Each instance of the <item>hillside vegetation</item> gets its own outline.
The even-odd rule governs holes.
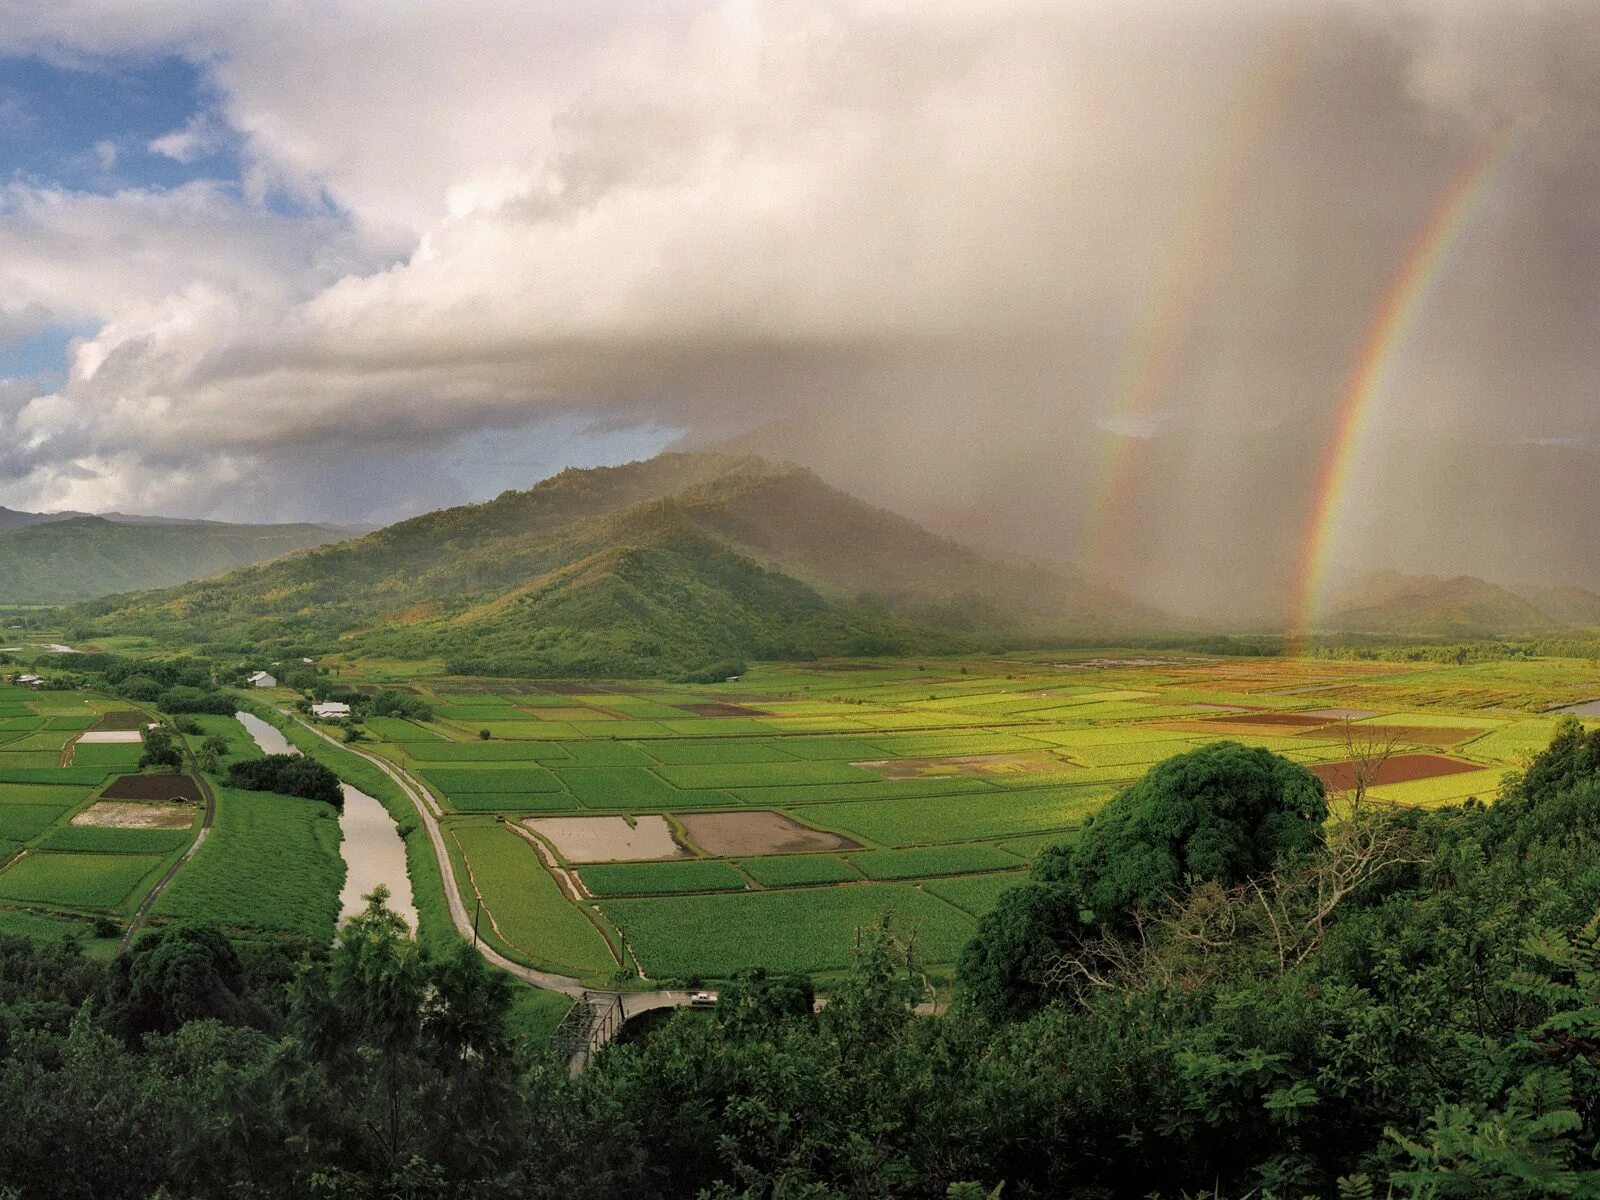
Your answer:
[[[1325,624],[1328,629],[1360,633],[1476,637],[1543,632],[1600,624],[1600,595],[1575,587],[1506,587],[1472,576],[1441,577],[1382,572],[1364,577],[1346,592]]]
[[[330,527],[310,524],[236,525],[217,523],[134,524],[93,516],[82,516],[61,520],[42,520],[0,529],[0,602],[31,604],[88,600],[110,594],[167,586],[214,575],[337,540],[348,535]]]
[[[481,673],[650,675],[685,670],[732,656],[797,657],[954,649],[968,632],[1113,630],[1149,624],[1152,616],[1118,596],[1037,566],[993,560],[831,488],[809,471],[756,458],[674,454],[615,468],[568,470],[526,491],[506,493],[491,502],[430,513],[359,538],[201,583],[83,608],[74,614],[101,629],[189,640],[325,643],[352,636],[373,653],[439,656],[463,671]]]

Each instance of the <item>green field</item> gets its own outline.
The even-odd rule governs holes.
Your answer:
[[[341,668],[348,683],[406,684],[435,709],[434,721],[370,718],[363,747],[409,772],[439,797],[455,880],[471,904],[482,894],[484,936],[514,958],[596,982],[611,978],[630,949],[649,976],[718,978],[754,964],[827,973],[846,965],[855,929],[890,908],[918,924],[921,961],[947,973],[972,926],[1045,846],[1072,839],[1110,797],[1162,759],[1220,739],[1266,748],[1312,766],[1346,758],[1350,739],[1396,730],[1397,752],[1445,755],[1475,769],[1373,788],[1377,801],[1427,807],[1493,796],[1503,775],[1545,744],[1555,723],[1545,710],[1599,691],[1590,663],[1555,659],[1457,666],[1096,651],[930,661],[869,661],[755,665],[735,684],[682,685],[643,680],[573,687],[528,680],[455,680],[388,664],[364,680],[360,662]],[[225,793],[215,832],[157,905],[157,917],[200,916],[237,928],[323,935],[331,928],[341,868],[332,813],[276,796]],[[74,767],[58,766],[63,746],[98,715],[80,696],[0,688],[0,841],[30,851],[21,858],[78,869],[80,859],[161,859],[185,845],[189,833],[82,829],[65,823],[138,747],[78,746]],[[527,840],[501,823],[532,816],[587,816],[665,822],[691,857],[665,861],[587,861],[579,855],[564,888]],[[379,787],[404,823],[409,802],[371,766],[291,728],[291,738],[369,791]],[[231,718],[200,716],[199,729],[229,741],[223,763],[258,752]],[[51,897],[99,886],[56,873],[23,903],[72,907]],[[420,832],[406,840],[414,877],[432,848]],[[434,937],[446,937],[441,894],[429,893]],[[1348,729],[1339,710],[1359,710]]]
[[[332,940],[344,867],[338,855],[339,831],[336,812],[324,802],[259,792],[219,789],[216,825],[208,838],[156,902],[157,916],[202,919],[238,929],[300,933],[324,942]]]

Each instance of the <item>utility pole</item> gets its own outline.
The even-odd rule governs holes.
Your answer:
[[[482,900],[481,894],[477,896],[473,925],[474,948],[478,945],[479,938],[478,933],[479,916],[481,915]]]

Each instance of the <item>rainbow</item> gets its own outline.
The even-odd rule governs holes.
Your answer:
[[[1140,322],[1117,389],[1117,400],[1107,423],[1114,431],[1148,421],[1175,378],[1198,304],[1228,248],[1227,231],[1257,149],[1271,131],[1284,96],[1298,72],[1309,37],[1309,27],[1301,27],[1254,73],[1235,106],[1199,189],[1200,199],[1186,220],[1179,223],[1169,247],[1161,283]],[[1120,434],[1111,441],[1095,492],[1086,560],[1093,573],[1112,579],[1120,573],[1121,535],[1128,526],[1142,438]]]
[[[1393,367],[1424,304],[1445,270],[1451,249],[1471,219],[1477,205],[1529,122],[1526,118],[1508,122],[1480,143],[1460,166],[1440,194],[1391,279],[1354,362],[1341,397],[1331,436],[1320,466],[1300,550],[1287,632],[1291,647],[1301,645],[1315,623],[1323,600],[1329,559],[1357,458],[1377,396],[1384,391]]]

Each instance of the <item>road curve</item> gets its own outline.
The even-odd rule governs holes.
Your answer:
[[[382,770],[409,797],[427,832],[438,863],[453,924],[463,940],[474,940],[472,914],[461,897],[438,818],[441,814],[428,791],[394,763],[333,738],[291,710],[278,708],[279,712],[337,748],[353,754]],[[625,1019],[656,1009],[687,1006],[692,993],[673,989],[615,993],[586,988],[579,979],[525,966],[510,959],[477,938],[477,948],[487,961],[533,986],[581,999],[587,995],[595,1007],[611,1004],[613,996],[620,997]]]

